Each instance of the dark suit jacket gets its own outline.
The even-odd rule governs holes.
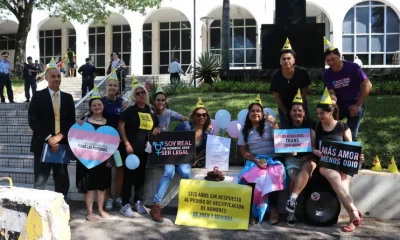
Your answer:
[[[30,151],[36,154],[41,154],[43,148],[43,144],[46,143],[45,139],[50,135],[55,135],[55,123],[54,112],[51,97],[48,88],[35,92],[29,106],[28,115],[29,126],[33,130],[33,134],[32,138]],[[61,144],[68,144],[67,138],[68,136],[68,132],[72,125],[76,122],[75,115],[75,108],[73,99],[72,95],[61,91],[60,116],[60,131],[64,136],[60,143]]]

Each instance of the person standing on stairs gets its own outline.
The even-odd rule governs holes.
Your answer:
[[[61,80],[61,76],[53,57],[46,71],[45,78],[48,83],[48,88],[36,92],[32,98],[28,111],[28,119],[29,125],[33,132],[31,143],[30,150],[34,155],[34,189],[44,189],[52,169],[55,187],[55,191],[63,194],[66,199],[70,184],[69,179],[67,165],[65,164],[41,163],[41,157],[44,144],[49,144],[53,152],[57,152],[60,144],[68,144],[67,137],[68,131],[75,122],[75,105],[71,94],[60,91]]]
[[[94,86],[94,82],[96,75],[97,77],[97,71],[96,67],[92,64],[92,59],[90,58],[85,58],[86,64],[83,65],[78,69],[78,73],[82,75],[82,88],[81,86],[82,94],[82,99],[85,95],[86,96],[88,89],[90,93]]]
[[[2,58],[0,61],[0,93],[1,103],[5,103],[5,99],[3,89],[4,91],[4,86],[6,87],[7,91],[7,95],[10,103],[13,103],[13,92],[10,78],[10,74],[11,70],[10,63],[7,59],[8,59],[9,53],[7,52],[2,52]]]
[[[72,48],[68,48],[63,60],[67,59],[67,62],[69,66],[69,77],[73,77],[75,76],[76,60],[76,56],[75,52],[70,49]]]
[[[24,81],[25,79],[24,86],[26,101],[24,102],[30,102],[30,89],[32,89],[32,96],[36,91],[36,86],[37,88],[36,81],[36,74],[40,72],[39,67],[32,62],[32,57],[28,57],[27,60],[28,63],[24,65],[24,71],[23,69],[24,77]]]

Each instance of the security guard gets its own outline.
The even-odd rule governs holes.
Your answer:
[[[0,61],[0,94],[1,102],[5,104],[5,99],[3,89],[4,91],[4,86],[6,86],[8,98],[10,103],[14,103],[13,98],[13,93],[11,84],[10,75],[9,74],[11,70],[10,66],[10,62],[7,60],[10,53],[6,52],[2,52],[2,58]]]
[[[24,86],[25,92],[26,102],[30,102],[30,88],[32,88],[32,96],[36,91],[36,86],[37,88],[36,81],[36,74],[40,72],[39,67],[38,65],[32,63],[32,57],[28,57],[27,59],[28,63],[24,65],[24,80],[25,78]]]
[[[82,76],[82,89],[81,87],[82,93],[82,98],[86,95],[88,88],[90,92],[93,89],[94,85],[94,80],[97,74],[97,70],[95,66],[92,63],[92,59],[90,58],[85,58],[86,64],[82,65],[78,70],[78,74],[79,72]]]

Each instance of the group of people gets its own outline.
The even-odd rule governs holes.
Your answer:
[[[239,177],[239,184],[249,184],[253,189],[250,225],[262,221],[265,211],[269,209],[269,222],[274,225],[279,221],[278,200],[279,193],[284,187],[284,176],[287,172],[290,179],[290,196],[285,207],[289,213],[287,225],[294,226],[296,222],[295,212],[297,203],[297,198],[306,186],[312,174],[318,172],[327,179],[350,216],[350,223],[342,230],[350,232],[360,225],[362,214],[354,205],[349,189],[352,176],[327,168],[318,168],[318,162],[321,155],[318,144],[321,140],[336,141],[356,141],[365,102],[372,85],[359,65],[340,60],[340,52],[325,39],[325,54],[327,63],[330,67],[323,75],[324,83],[327,88],[317,106],[318,123],[311,120],[307,100],[307,88],[310,83],[306,70],[294,65],[296,55],[288,40],[281,52],[281,67],[273,76],[271,86],[279,110],[280,126],[272,115],[263,112],[263,105],[259,96],[248,106],[248,112],[239,138],[240,152],[246,160],[246,164]],[[180,121],[177,130],[190,130],[195,132],[196,160],[193,164],[165,165],[163,175],[159,181],[150,214],[154,221],[162,223],[161,204],[169,184],[176,172],[184,179],[191,178],[191,168],[205,157],[207,137],[212,131],[210,115],[200,97],[189,118],[166,107],[167,97],[160,86],[150,101],[147,89],[134,77],[131,89],[126,100],[119,96],[120,81],[116,72],[119,67],[124,67],[124,62],[113,58],[110,67],[111,74],[106,82],[106,96],[102,97],[95,87],[89,102],[90,114],[82,119],[96,128],[106,125],[118,129],[121,139],[118,149],[123,160],[133,153],[140,159],[139,167],[131,171],[125,164],[118,168],[112,158],[93,168],[88,169],[78,161],[77,165],[76,184],[80,193],[84,193],[88,212],[87,220],[91,221],[109,216],[105,211],[117,207],[125,217],[135,217],[134,211],[144,214],[143,195],[146,172],[148,133],[156,135],[169,129],[170,121]],[[71,94],[60,92],[61,75],[53,60],[46,72],[46,79],[49,83],[49,87],[35,94],[29,107],[29,124],[34,132],[31,145],[35,161],[35,188],[43,189],[52,168],[56,191],[68,196],[69,180],[66,165],[42,163],[40,160],[43,144],[48,143],[53,151],[57,151],[59,144],[67,143],[67,132],[75,122],[75,110]],[[273,130],[279,128],[310,128],[312,147],[312,152],[284,155],[276,154],[274,150]],[[271,187],[267,198],[259,193],[260,186],[256,183],[254,175],[267,174],[270,168],[274,168],[275,173],[282,176],[276,186]],[[116,167],[115,198],[111,197],[111,168]],[[100,216],[93,214],[93,200],[96,193]],[[347,124],[340,120],[347,117]],[[132,200],[132,187],[134,187],[134,196]]]

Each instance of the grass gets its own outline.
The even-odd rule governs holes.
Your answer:
[[[392,156],[394,156],[400,168],[400,104],[400,96],[370,96],[367,101],[366,111],[362,120],[359,132],[359,139],[362,143],[363,151],[365,155],[365,167],[370,168],[376,155],[378,155],[383,166],[387,167]],[[168,103],[170,108],[184,115],[189,116],[196,103],[197,98],[200,97],[214,119],[216,111],[222,109],[227,109],[231,114],[232,120],[236,120],[238,112],[243,109],[247,108],[248,104],[255,98],[256,94],[236,93],[190,93],[168,98]],[[261,96],[264,107],[269,107],[273,109],[277,112],[276,104],[271,94],[263,94]],[[315,111],[313,112],[321,96],[309,96],[308,100],[312,118],[316,119]],[[236,159],[235,146],[235,142],[232,142],[232,147],[231,161],[240,164],[241,158]]]
[[[13,94],[15,97],[16,95],[24,92],[24,80],[20,80],[14,79],[12,81],[11,79]],[[4,88],[4,94],[7,99],[7,92],[5,86]]]

